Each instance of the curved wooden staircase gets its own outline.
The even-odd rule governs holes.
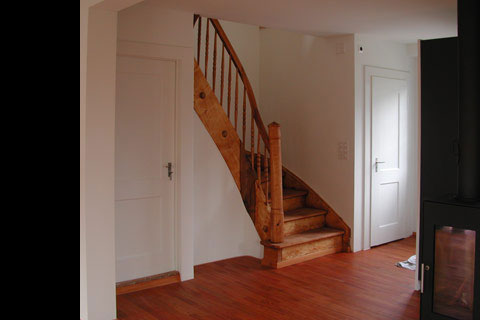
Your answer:
[[[350,229],[333,209],[313,190],[304,182],[283,166],[281,160],[281,140],[279,123],[271,123],[266,130],[261,118],[250,82],[239,59],[218,20],[195,15],[193,24],[196,31],[197,48],[194,75],[194,108],[222,155],[241,194],[243,201],[259,235],[264,249],[263,265],[278,268],[337,252],[350,252]]]

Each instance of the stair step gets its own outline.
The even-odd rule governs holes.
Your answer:
[[[283,200],[289,199],[293,198],[306,196],[308,193],[308,191],[304,190],[299,190],[287,188],[283,188]],[[271,197],[270,199],[271,194],[269,190],[269,202],[271,201]]]
[[[285,237],[283,243],[272,243],[269,241],[262,241],[262,244],[268,247],[277,249],[281,249],[297,245],[316,241],[341,235],[345,234],[343,230],[331,228],[323,227],[324,228],[315,229],[304,232],[303,233],[293,234]]]
[[[283,188],[283,206],[284,212],[286,212],[297,209],[301,208],[306,207],[306,196],[309,192],[302,190],[298,190],[285,188],[284,190]]]
[[[299,190],[287,188],[283,188],[283,206],[284,212],[305,207],[306,205],[306,196],[309,192],[304,190]],[[270,204],[271,200],[271,196],[270,191],[272,190],[269,190],[269,197],[268,201]]]
[[[301,197],[307,195],[308,192],[304,190],[299,190],[287,188],[284,188],[283,191],[283,200],[297,197]]]
[[[297,234],[308,231],[314,229],[318,229],[324,227],[326,219],[325,216],[327,213],[327,211],[322,209],[303,207],[298,208],[284,212],[284,236],[288,236],[293,234]]]
[[[300,208],[284,212],[284,221],[286,222],[313,217],[327,214],[327,211],[322,209],[303,207],[305,208]]]

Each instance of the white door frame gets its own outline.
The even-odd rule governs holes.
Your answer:
[[[372,116],[371,99],[372,91],[370,78],[373,76],[380,76],[393,79],[404,80],[407,82],[407,88],[409,88],[410,79],[410,75],[408,71],[390,69],[372,66],[364,66],[364,81],[365,99],[364,103],[365,107],[364,120],[364,168],[364,185],[363,189],[364,199],[364,228],[363,236],[364,250],[370,249],[371,245],[371,172],[372,168],[371,151],[371,139],[372,125],[371,120]],[[407,90],[407,95],[409,94]]]
[[[182,97],[182,91],[189,86],[193,87],[193,82],[190,78],[189,71],[193,70],[192,48],[188,48],[130,41],[120,40],[117,43],[117,56],[121,56],[159,60],[166,61],[171,61],[175,63],[175,97],[174,116],[175,120],[174,129],[174,162],[173,175],[175,187],[174,192],[174,226],[175,265],[180,274],[182,281],[193,278],[193,252],[189,253],[190,250],[186,250],[186,245],[193,241],[191,230],[193,226],[186,215],[192,212],[184,205],[191,199],[183,199],[192,195],[194,190],[186,190],[191,188],[191,178],[188,174],[189,171],[193,173],[193,166],[192,162],[193,150],[188,150],[188,146],[182,143],[182,130],[186,129],[182,125],[182,110],[182,105],[186,103],[191,107],[193,103],[193,95],[191,99],[191,104]]]

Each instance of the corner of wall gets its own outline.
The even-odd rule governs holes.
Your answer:
[[[117,12],[90,8],[89,13],[86,64],[85,113],[84,162],[85,173],[84,182],[84,215],[85,266],[84,271],[85,283],[88,290],[87,301],[84,307],[88,305],[88,311],[83,311],[84,317],[87,313],[90,319],[112,319],[116,317],[115,270],[114,219],[114,131],[116,35]]]

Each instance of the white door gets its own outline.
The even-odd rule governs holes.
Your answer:
[[[175,270],[174,213],[174,172],[171,180],[165,167],[170,161],[174,166],[175,62],[151,59],[117,56],[116,89],[116,134],[115,167],[116,181],[115,187],[116,211],[116,281],[129,280]]]
[[[406,167],[406,131],[407,85],[406,80],[373,75],[370,79],[371,83],[371,204],[371,237],[370,245],[373,246],[403,238],[406,230],[406,215],[404,210]]]

